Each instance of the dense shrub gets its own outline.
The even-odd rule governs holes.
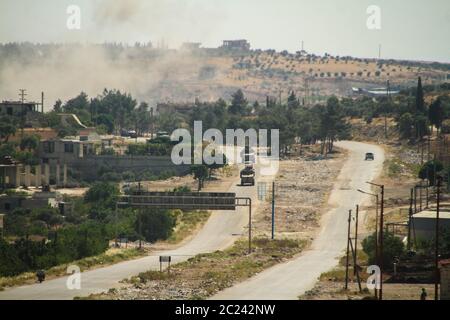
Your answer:
[[[142,229],[141,230],[142,235],[146,241],[152,242],[163,239],[167,239],[171,235],[176,222],[174,216],[167,210],[154,209],[156,210],[148,210],[144,212],[139,213],[139,217],[136,221],[136,230]]]
[[[389,232],[383,232],[383,266],[387,269],[393,268],[393,262],[395,257],[399,257],[403,254],[404,250],[404,246],[402,240],[393,234]],[[373,234],[363,240],[362,244],[363,250],[368,256],[370,264],[376,264],[377,260],[375,254],[375,235]]]
[[[59,264],[65,263],[86,257],[103,253],[108,247],[108,240],[103,225],[99,223],[91,222],[76,226],[72,226],[61,229],[53,233],[49,240],[35,241],[25,238],[21,238],[13,243],[9,243],[0,238],[0,276],[13,276],[28,271],[35,271],[41,269],[46,269]]]

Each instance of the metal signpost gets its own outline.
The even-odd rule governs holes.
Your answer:
[[[170,266],[171,260],[171,256],[161,256],[159,257],[160,267],[160,272],[162,272],[162,265],[164,262],[168,263],[168,273],[170,273]]]

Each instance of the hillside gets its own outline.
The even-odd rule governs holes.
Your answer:
[[[450,72],[450,65],[446,64],[387,60],[362,59],[349,57],[321,56],[304,53],[276,52],[272,50],[226,51],[219,49],[198,49],[193,51],[156,49],[149,46],[125,46],[113,44],[98,45],[9,44],[0,46],[0,98],[5,99],[16,99],[19,86],[28,90],[30,100],[39,97],[41,91],[45,90],[48,104],[53,104],[56,99],[65,100],[76,95],[82,90],[91,96],[95,96],[106,88],[113,88],[129,92],[140,100],[144,100],[154,104],[161,101],[183,102],[198,99],[205,101],[215,100],[221,97],[229,98],[232,92],[241,87],[249,99],[263,101],[268,95],[285,100],[289,91],[293,90],[304,98],[306,92],[311,103],[322,100],[333,94],[340,96],[351,93],[351,87],[373,88],[383,86],[389,78],[392,87],[398,88],[415,85],[418,75],[422,77],[424,84],[442,83]]]

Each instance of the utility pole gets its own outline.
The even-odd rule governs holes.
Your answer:
[[[25,113],[24,108],[25,96],[27,96],[26,91],[26,89],[19,89],[20,93],[19,95],[21,99],[21,113],[20,111],[21,119],[21,137],[23,138],[24,133],[25,119]]]
[[[388,110],[385,110],[384,115],[384,129],[385,139],[387,139],[387,114]],[[387,95],[387,105],[390,106],[390,83],[388,79],[387,81],[387,87],[386,91]]]
[[[355,255],[356,257],[357,252],[358,238],[358,228],[359,210],[359,205],[356,205],[356,212],[355,233],[355,245],[354,247],[355,251]],[[355,269],[354,271],[356,272],[356,269],[357,261],[355,257]]]
[[[376,199],[376,212],[375,229],[375,255],[376,259],[378,259],[379,251],[378,231],[378,218],[379,214],[378,211],[378,207],[379,199],[378,194],[375,195]],[[375,291],[376,293],[376,288]]]
[[[153,139],[154,135],[154,116],[153,107],[150,108],[151,125],[151,139]]]
[[[345,285],[345,290],[349,289],[348,288],[349,272],[349,263],[350,237],[351,218],[351,211],[353,210],[349,210],[348,221],[347,243],[346,256],[346,266]]]
[[[142,249],[142,214],[143,210],[141,209],[139,209],[138,218],[139,237],[139,249]],[[138,194],[141,195],[141,183],[139,180],[138,185]]]
[[[274,240],[275,226],[275,183],[273,180],[272,185],[272,230],[271,239]]]
[[[381,202],[380,223],[380,246],[379,250],[380,258],[379,262],[380,272],[380,285],[379,296],[379,300],[382,300],[382,296],[383,276],[383,243],[384,229],[383,231],[384,225],[384,185],[380,185],[381,191]]]
[[[42,90],[41,95],[41,112],[43,115],[44,111],[44,93]]]
[[[414,213],[417,213],[417,190],[415,185],[414,188]]]
[[[439,285],[439,234],[439,230],[440,208],[440,194],[441,190],[442,178],[438,176],[437,181],[437,194],[436,203],[437,207],[436,212],[436,220],[435,224],[436,228],[435,233],[435,300],[439,300],[439,291],[438,293]]]
[[[422,211],[422,183],[423,179],[420,183],[419,192],[419,200],[420,198],[419,206],[419,210]]]
[[[378,264],[379,258],[379,247],[378,228],[378,218],[379,214],[378,213],[379,195],[377,194],[367,192],[360,189],[357,190],[357,191],[374,197],[376,198],[376,202],[375,219],[375,235],[374,233],[375,241],[375,258]],[[375,297],[376,299],[377,297],[377,291],[376,287],[374,291]]]
[[[413,190],[411,187],[410,194],[410,202],[408,218],[408,232],[407,245],[407,249],[408,251],[411,250],[411,228],[413,209]]]
[[[26,91],[26,89],[19,89],[20,93],[19,92],[19,96],[21,99],[21,103],[24,104],[25,100],[25,96],[27,96]]]
[[[384,185],[378,184],[371,182],[365,182],[369,184],[376,186],[380,188],[381,197],[380,212],[379,241],[379,254],[378,265],[380,269],[380,283],[379,296],[379,300],[382,300],[383,275],[383,257],[384,225]]]
[[[359,289],[360,292],[362,292],[361,282],[359,274],[359,267],[357,263],[357,253],[358,233],[358,229],[359,209],[359,205],[356,205],[356,211],[355,234],[355,243],[354,250],[352,245],[352,251],[354,251],[354,271],[354,275],[356,275]]]
[[[429,165],[427,165],[426,170],[427,183],[426,194],[427,197],[426,202],[426,206],[428,209],[429,205],[429,188],[430,184],[429,173]],[[430,146],[431,142],[430,135],[431,134],[427,135],[427,161],[429,164],[430,158]]]

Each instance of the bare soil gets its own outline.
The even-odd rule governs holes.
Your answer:
[[[276,236],[284,238],[311,239],[319,225],[319,221],[322,214],[328,209],[327,202],[328,196],[332,189],[335,180],[338,175],[346,157],[342,150],[336,149],[334,153],[330,154],[326,159],[316,160],[308,150],[303,151],[303,156],[280,161],[280,169],[275,181],[275,230]],[[255,219],[255,229],[259,235],[267,236],[271,234],[272,208],[271,210],[272,191],[272,187],[268,185],[268,190],[265,203],[260,206],[260,212]]]

